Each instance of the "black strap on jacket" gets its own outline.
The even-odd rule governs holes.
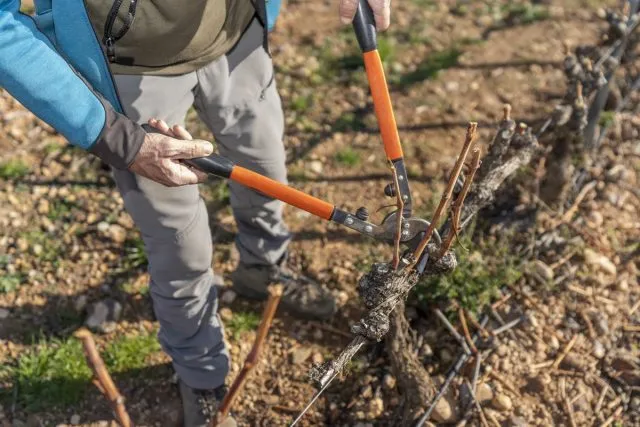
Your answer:
[[[264,31],[263,42],[263,47],[266,52],[270,54],[268,44],[268,21],[266,7],[266,0],[253,0],[252,2],[256,12],[258,19],[263,26]]]
[[[114,24],[123,0],[115,0],[110,10],[105,23],[103,41],[105,45],[108,60],[113,63],[116,62],[115,46],[115,42],[121,39],[129,30],[134,20],[138,0],[129,0],[129,10],[121,28],[114,35]],[[129,65],[133,65],[133,58],[118,58],[118,63]]]

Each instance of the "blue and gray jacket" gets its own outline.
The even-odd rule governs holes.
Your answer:
[[[132,163],[144,139],[145,133],[143,128],[125,117],[117,93],[102,46],[93,29],[82,0],[35,0],[36,15],[31,17],[20,12],[20,0],[0,0],[0,85],[27,108],[62,134],[70,143],[93,153],[115,168],[125,169]],[[278,13],[280,0],[256,0],[257,13],[262,22],[272,26]]]

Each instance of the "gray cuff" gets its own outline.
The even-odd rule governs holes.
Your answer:
[[[101,159],[106,163],[115,168],[124,170],[128,168],[135,158],[143,143],[146,133],[142,127],[125,116],[115,111],[109,103],[100,98],[106,113],[105,124],[93,147],[89,151]]]

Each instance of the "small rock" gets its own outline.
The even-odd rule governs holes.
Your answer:
[[[629,284],[628,280],[624,279],[623,279],[619,281],[617,285],[617,289],[624,292],[629,290]]]
[[[606,351],[604,346],[600,341],[596,340],[593,344],[593,354],[595,358],[602,359],[605,355]]]
[[[431,418],[438,423],[450,423],[456,420],[457,418],[455,411],[455,402],[450,397],[444,396],[438,401],[432,413]]]
[[[396,379],[393,375],[389,374],[385,374],[382,381],[383,385],[383,387],[387,390],[391,390],[395,389],[396,383]]]
[[[111,239],[112,240],[117,243],[124,243],[127,237],[127,230],[123,227],[121,225],[115,224],[111,224],[108,229],[108,234]]]
[[[499,357],[504,357],[508,355],[509,351],[508,345],[502,344],[497,348],[496,352]]]
[[[448,364],[453,360],[453,356],[450,350],[446,348],[443,348],[440,352],[440,359],[443,364]]]
[[[513,405],[511,399],[507,395],[503,394],[497,394],[494,398],[491,403],[492,407],[501,412],[505,412],[510,411]]]
[[[609,327],[607,317],[601,313],[597,313],[594,318],[593,320],[593,324],[598,334],[603,335],[608,335],[609,333]]]
[[[560,345],[558,338],[554,335],[552,335],[549,339],[549,346],[552,350],[556,350],[559,349]]]
[[[0,320],[6,319],[10,314],[10,312],[8,309],[2,308],[0,306]]]
[[[569,353],[561,362],[560,366],[568,370],[581,370],[583,366],[583,360],[578,356],[574,353]]]
[[[598,226],[602,225],[604,221],[604,219],[601,213],[597,211],[593,211],[592,210],[588,216],[588,219],[593,225]]]
[[[521,417],[514,416],[510,416],[508,427],[528,427],[528,424],[526,420]]]
[[[367,417],[370,419],[373,418],[377,418],[384,413],[384,401],[379,397],[377,396],[369,401]]]
[[[550,266],[539,260],[534,261],[534,269],[538,276],[546,282],[551,282],[554,277],[554,273]]]
[[[225,291],[222,295],[220,299],[222,303],[228,305],[232,303],[233,303],[237,296],[237,294],[232,290],[230,289]]]
[[[74,304],[74,308],[77,312],[81,312],[86,308],[88,301],[88,297],[85,295],[80,295],[75,299]]]
[[[323,171],[323,166],[324,166],[322,162],[318,160],[314,160],[310,162],[309,163],[309,169],[313,172],[317,174],[321,174]]]
[[[584,257],[587,264],[600,269],[605,272],[609,274],[614,275],[617,273],[617,269],[614,263],[605,256],[594,251],[588,248],[584,249]]]
[[[97,230],[102,233],[106,233],[109,229],[109,224],[110,223],[103,221],[97,224]]]
[[[70,419],[70,423],[73,425],[77,425],[79,424],[81,419],[80,415],[76,414],[73,414]]]
[[[494,395],[492,388],[488,384],[484,383],[480,383],[477,387],[476,392],[476,398],[480,404],[485,403],[490,401],[493,399]]]
[[[32,246],[32,251],[34,255],[38,256],[42,254],[43,250],[43,246],[41,244],[37,244],[37,243]]]
[[[106,299],[93,304],[89,309],[88,315],[85,321],[86,326],[91,329],[106,333],[111,326],[109,323],[116,323],[120,318],[122,311],[122,305],[117,301],[113,299]]]
[[[312,362],[314,365],[315,366],[320,365],[324,362],[324,358],[323,355],[319,352],[314,352],[312,355]]]
[[[529,378],[524,388],[526,392],[533,395],[543,393],[545,389],[545,382],[541,376],[535,376]]]
[[[227,322],[231,320],[233,318],[233,314],[232,310],[227,307],[223,307],[218,310],[219,315],[222,320]]]
[[[302,363],[308,359],[311,355],[313,350],[309,347],[304,347],[302,346],[295,349],[292,354],[292,363],[297,365]]]
[[[38,214],[44,215],[48,214],[50,210],[50,206],[48,200],[46,199],[40,199],[38,203],[37,210]]]
[[[365,399],[368,399],[372,397],[373,395],[373,389],[371,385],[367,385],[362,389],[361,393],[361,397]]]

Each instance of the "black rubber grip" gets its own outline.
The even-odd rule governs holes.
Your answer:
[[[377,49],[376,29],[374,15],[372,10],[367,0],[359,0],[358,8],[353,21],[353,25],[359,45],[363,53],[373,51]]]
[[[210,156],[190,159],[185,159],[181,161],[188,165],[195,167],[204,172],[223,178],[229,178],[233,170],[234,164],[231,160],[216,154],[211,154]]]
[[[232,172],[234,165],[232,161],[217,154],[211,154],[210,156],[190,159],[182,159],[181,162],[194,167],[204,172],[223,178],[229,178]],[[142,126],[147,133],[161,133],[156,129],[144,123]]]

